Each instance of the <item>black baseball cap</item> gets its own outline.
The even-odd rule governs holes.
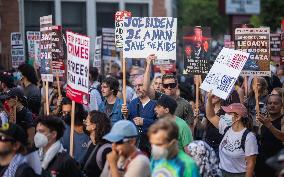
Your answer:
[[[18,98],[20,101],[25,100],[24,92],[22,91],[23,90],[17,87],[14,87],[12,88],[7,92],[0,96],[0,100],[6,100],[12,98],[18,97]]]
[[[8,88],[12,88],[15,87],[13,75],[10,73],[6,72],[2,72],[1,74],[0,72],[0,82],[5,83],[5,84]]]
[[[17,141],[23,144],[23,145],[27,145],[28,142],[27,135],[23,129],[18,125],[13,123],[4,123],[0,129],[0,141]]]

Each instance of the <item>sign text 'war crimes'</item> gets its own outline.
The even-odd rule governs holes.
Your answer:
[[[76,57],[87,59],[89,59],[89,40],[84,39],[77,37],[69,35],[67,36],[68,44],[68,53]]]
[[[158,59],[171,59],[176,60],[176,30],[177,22],[176,18],[158,17],[126,17],[124,20],[124,28],[123,35],[124,43],[123,47],[124,53],[124,57],[129,58],[143,58],[151,53],[155,53],[158,57]]]

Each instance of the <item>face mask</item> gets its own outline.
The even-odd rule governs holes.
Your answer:
[[[233,119],[233,116],[228,114],[225,114],[223,117],[223,118],[229,127],[230,126],[231,126],[233,122],[232,117]]]
[[[48,144],[48,140],[47,136],[42,133],[37,132],[35,136],[34,137],[35,146],[38,148],[42,148],[46,146]]]
[[[154,145],[150,146],[152,147],[151,153],[153,158],[156,160],[160,159],[167,158],[168,154],[168,150],[166,148],[157,146],[158,145]]]
[[[68,114],[64,116],[62,116],[62,120],[68,125],[71,125],[71,116],[72,115]]]

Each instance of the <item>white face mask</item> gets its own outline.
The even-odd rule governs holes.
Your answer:
[[[229,127],[230,126],[233,124],[233,120],[231,119],[233,119],[233,115],[230,115],[226,113],[223,117],[223,118]]]
[[[157,146],[158,145],[154,145],[150,146],[152,147],[151,153],[153,158],[156,160],[164,158],[167,158],[169,152],[168,151],[166,148]]]
[[[42,148],[46,146],[48,144],[48,140],[47,136],[42,133],[37,132],[34,137],[35,146],[38,148]]]

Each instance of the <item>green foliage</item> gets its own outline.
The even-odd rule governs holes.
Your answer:
[[[211,27],[211,29],[213,36],[221,35],[225,34],[227,30],[229,25],[228,22],[228,16],[222,15],[219,14],[218,4],[218,0],[179,0],[178,7],[178,16],[179,24],[178,24],[180,29],[185,26],[206,26]]]

